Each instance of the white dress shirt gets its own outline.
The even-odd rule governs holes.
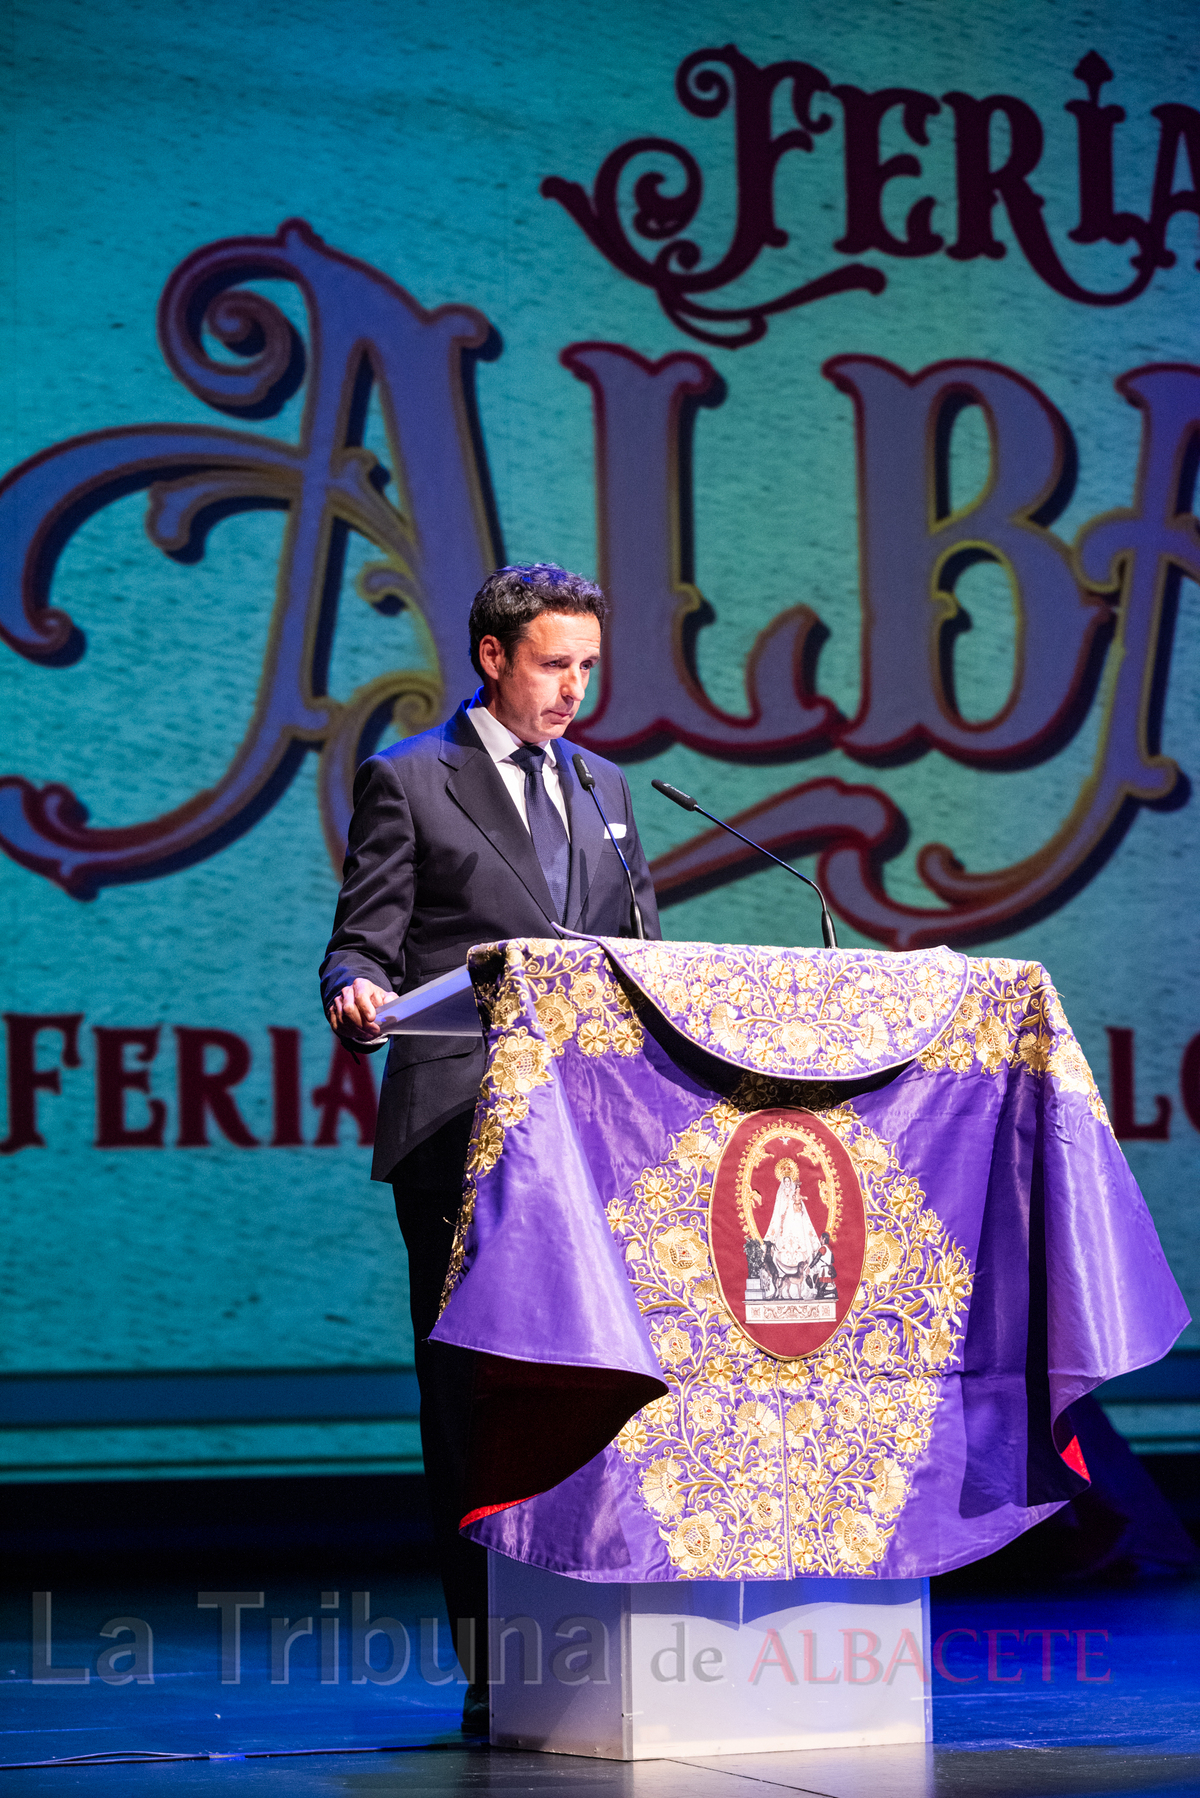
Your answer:
[[[478,702],[469,709],[468,716],[486,751],[494,762],[523,823],[528,831],[525,795],[526,776],[524,770],[510,760],[513,750],[520,748],[524,740],[507,728],[482,704]],[[569,839],[570,827],[555,754],[548,746],[551,739],[537,746],[547,750],[542,769],[542,777],[547,793],[563,821]]]

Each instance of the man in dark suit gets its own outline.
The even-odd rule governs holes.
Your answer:
[[[607,602],[598,586],[551,564],[533,564],[493,572],[474,600],[470,616],[471,657],[483,687],[447,724],[368,758],[358,769],[342,890],[321,975],[323,1002],[333,1031],[355,1049],[381,1046],[374,1015],[385,1001],[464,964],[470,948],[480,942],[572,932],[632,935],[630,891],[617,849],[575,773],[565,736],[599,657]],[[472,1389],[472,1359],[466,1352],[426,1340],[436,1321],[460,1200],[472,1116],[484,1067],[484,1047],[459,1037],[404,1036],[392,1038],[382,1083],[372,1178],[391,1182],[408,1257],[424,1460],[448,1612],[469,1681],[463,1727],[486,1727],[486,1555],[458,1535]],[[646,935],[660,936],[654,895],[624,776],[614,765],[589,755],[599,797],[631,869]]]

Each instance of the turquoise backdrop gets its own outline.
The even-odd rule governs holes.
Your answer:
[[[45,0],[11,7],[6,57],[0,468],[10,473],[8,529],[31,532],[31,564],[87,645],[36,653],[10,552],[4,551],[0,835],[47,782],[68,787],[102,830],[140,826],[218,786],[253,723],[299,474],[279,475],[259,506],[212,476],[202,554],[171,557],[147,533],[147,478],[109,484],[42,541],[52,499],[24,465],[72,438],[154,425],[297,445],[307,386],[278,382],[277,409],[213,410],[171,368],[155,323],[161,293],[185,260],[226,239],[272,240],[289,219],[362,268],[319,318],[323,344],[354,324],[355,293],[404,291],[419,308],[474,309],[492,330],[458,404],[458,360],[407,351],[380,325],[404,378],[376,382],[358,437],[389,472],[399,550],[353,530],[323,598],[329,697],[341,702],[396,669],[400,730],[458,701],[464,677],[437,652],[464,623],[472,591],[443,571],[498,553],[598,570],[595,396],[559,359],[570,344],[619,345],[642,358],[705,357],[721,382],[676,416],[679,455],[640,424],[606,447],[657,466],[689,577],[711,607],[693,640],[694,671],[625,653],[612,686],[670,708],[699,682],[714,709],[747,717],[746,663],[758,634],[792,606],[817,614],[804,668],[845,720],[862,710],[864,504],[877,507],[883,606],[896,591],[908,539],[890,476],[863,501],[852,395],[822,370],[831,357],[879,357],[910,376],[944,361],[996,363],[1065,418],[1078,470],[1061,510],[1031,491],[1023,530],[1054,534],[1077,608],[1066,551],[1085,524],[1134,503],[1143,416],[1113,385],[1131,369],[1175,364],[1174,544],[1159,556],[1157,652],[1142,667],[1141,739],[1165,804],[1126,803],[1121,824],[1032,917],[985,928],[972,949],[1046,964],[1112,1107],[1144,1132],[1124,1144],[1192,1308],[1200,1289],[1196,1227],[1200,1010],[1196,729],[1200,678],[1200,540],[1190,517],[1200,357],[1200,50],[1187,0],[1146,9],[1019,0],[690,4],[349,0],[253,6]],[[79,897],[27,850],[0,863],[10,1113],[3,1176],[3,1371],[52,1395],[54,1378],[410,1366],[405,1274],[388,1188],[368,1182],[361,1087],[334,1068],[341,1110],[310,1098],[332,1078],[315,977],[335,902],[338,771],[328,759],[327,833],[317,788],[323,725],[310,722],[286,768],[230,826],[143,878],[134,847],[120,876]],[[831,779],[881,794],[907,821],[907,840],[879,875],[892,902],[935,907],[916,856],[940,841],[971,871],[1005,868],[1042,852],[1085,789],[1115,703],[1135,556],[1117,530],[1103,630],[1053,738],[992,768],[926,751],[856,759],[829,738],[766,753],[648,737],[626,764],[648,853],[659,857],[696,833],[648,784],[662,775],[729,816],[798,784]],[[639,256],[689,235],[711,268],[762,195],[762,159],[737,167],[731,116],[689,113],[674,87],[684,57],[731,44],[758,69],[793,58],[865,96],[893,86],[942,100],[913,134],[895,105],[848,174],[847,96],[815,95],[828,127],[777,161],[774,215],[787,236],[700,304],[751,308],[852,262],[887,279],[769,314],[759,340],[735,347],[696,338],[600,249],[541,182],[554,175],[587,191],[608,154],[639,136],[685,145],[704,174],[704,199],[693,223],[640,236],[634,214],[681,190],[680,163],[648,151],[626,171],[618,215]],[[9,1478],[416,1468],[420,1449],[402,1405],[314,1420],[241,1410],[181,1379],[136,1419],[109,1383],[96,1424],[29,1413],[5,1438]],[[984,531],[949,582],[972,628],[945,637],[959,719],[982,728],[1001,712],[1026,649],[1029,682],[1067,689],[1062,606],[1038,640],[1025,627],[1060,604],[1033,563],[1010,582]],[[1126,287],[1140,242],[1071,241],[1080,224],[1078,129],[1092,129],[1089,193],[1103,197],[1098,108],[1115,104],[1113,206],[1149,221],[1160,141],[1178,131],[1159,201],[1170,258],[1126,304],[1099,307],[1055,290],[1019,240],[1036,241],[1014,176],[1025,114],[994,109],[990,124],[944,95],[1018,97],[1045,133],[1031,184],[1060,267],[1092,293]],[[784,875],[765,867],[672,905],[663,922],[675,938],[787,943],[816,940],[814,909]],[[940,443],[896,435],[893,453],[942,455],[950,493],[909,526],[922,540],[1035,447],[975,404],[943,418]],[[226,1088],[255,1147],[235,1142],[209,1106],[201,1145],[182,1145],[176,1029],[234,1032],[250,1049],[246,1077]],[[97,1147],[98,1029],[160,1031],[148,1061],[126,1040],[122,1128],[152,1132],[162,1102],[162,1146]],[[943,246],[924,255],[848,248],[847,182],[869,214],[870,167],[899,154],[919,160],[877,190],[876,217],[899,245],[936,231]],[[253,365],[280,314],[215,330],[200,293],[189,314],[215,377]],[[273,301],[311,351],[313,317],[295,286],[263,274],[246,249],[246,290]],[[1088,96],[1075,66],[1094,49],[1111,70],[1087,124],[1064,109]],[[443,470],[487,472],[466,511],[432,501]],[[299,1031],[299,1144],[273,1087],[272,1045],[292,1097],[291,1048]],[[756,119],[777,134],[798,128],[783,81]],[[925,649],[875,667],[878,690],[926,670]],[[76,1066],[61,1029],[19,1023],[78,1016]],[[1200,1433],[1184,1407],[1160,1429],[1179,1443]],[[641,519],[609,519],[637,560]],[[843,944],[881,941],[842,911]],[[21,1142],[19,1108],[32,1103],[41,1143]],[[1000,256],[967,241],[990,218]],[[159,483],[194,478],[178,456]],[[1080,585],[1099,594],[1099,550]]]

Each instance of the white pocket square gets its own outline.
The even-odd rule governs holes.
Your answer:
[[[605,834],[612,839],[624,838],[627,832],[627,828],[625,824],[613,823]]]

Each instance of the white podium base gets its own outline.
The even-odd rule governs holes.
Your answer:
[[[624,1760],[926,1742],[932,1738],[928,1581],[815,1580],[614,1585],[571,1579],[491,1554],[489,1558],[489,1606],[491,1614],[491,1744],[498,1746]]]

